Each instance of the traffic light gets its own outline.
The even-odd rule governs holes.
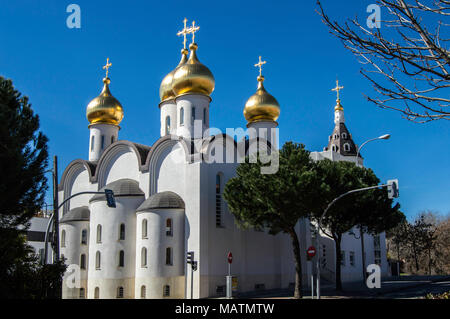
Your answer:
[[[192,266],[192,270],[195,271],[197,270],[197,261],[193,261]]]
[[[189,264],[193,264],[194,260],[194,252],[192,251],[188,252],[187,253],[186,262]]]
[[[390,199],[399,197],[399,193],[398,180],[396,179],[394,180],[388,180],[387,184],[388,184],[387,188],[388,192],[388,198],[390,198]]]
[[[114,193],[113,191],[109,189],[105,189],[105,194],[107,202],[107,206],[112,208],[116,208],[115,197],[114,198]]]

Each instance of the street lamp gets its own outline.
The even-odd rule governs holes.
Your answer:
[[[356,156],[356,162],[358,166],[358,162],[359,154],[364,145],[372,141],[379,140],[386,140],[390,138],[392,136],[389,134],[385,134],[376,138],[370,139],[366,141],[358,148]]]
[[[365,261],[364,237],[364,235],[363,227],[361,226],[360,226],[360,234],[361,246],[362,262],[363,278],[363,282],[364,284],[366,278]],[[356,158],[356,165],[359,166],[358,164],[359,154],[364,145],[365,145],[370,142],[378,140],[386,140],[390,138],[392,136],[389,134],[385,134],[378,137],[370,139],[366,141],[358,147]]]

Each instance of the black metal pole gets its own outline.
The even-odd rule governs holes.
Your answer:
[[[54,244],[55,246],[54,251],[55,253],[54,260],[57,261],[59,260],[59,225],[58,192],[58,175],[57,156],[54,156],[53,163],[53,201],[54,217],[53,215],[54,221]]]

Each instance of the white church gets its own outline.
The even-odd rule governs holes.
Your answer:
[[[211,95],[215,86],[214,74],[197,58],[198,45],[194,41],[198,26],[185,27],[179,34],[184,36],[184,46],[178,66],[163,78],[160,88],[160,139],[145,145],[119,139],[119,132],[124,110],[120,102],[111,94],[108,74],[109,62],[105,65],[106,72],[101,93],[88,104],[86,112],[90,130],[88,159],[74,159],[65,169],[58,188],[59,202],[79,192],[111,189],[115,194],[116,208],[107,207],[105,195],[83,195],[72,198],[59,212],[60,226],[60,253],[67,265],[78,265],[80,272],[80,286],[76,287],[63,280],[63,298],[111,299],[116,298],[205,298],[223,295],[228,268],[227,257],[228,251],[233,253],[232,275],[237,276],[237,291],[242,293],[265,289],[293,288],[295,273],[291,241],[287,234],[273,236],[264,232],[238,229],[222,197],[225,183],[236,174],[237,156],[249,154],[253,140],[267,141],[265,145],[276,145],[278,138],[276,131],[281,108],[275,98],[265,90],[261,72],[262,60],[257,65],[260,69],[256,93],[251,96],[244,107],[244,115],[251,133],[247,139],[239,140],[225,134],[209,136]],[[324,151],[312,153],[313,159],[329,158],[335,160],[356,161],[356,147],[344,123],[343,109],[339,97],[335,112],[335,128]],[[361,248],[358,229],[343,237],[342,252],[344,257],[342,274],[343,282],[362,280]],[[366,264],[377,263],[385,276],[388,271],[384,234],[375,237],[365,234],[365,248]],[[315,243],[309,220],[300,220],[296,228],[302,252],[303,281],[306,289],[314,267],[311,262],[306,260],[306,248]],[[334,241],[324,236],[321,240],[321,274],[324,279],[334,280]],[[191,278],[191,266],[186,263],[186,253],[192,251],[199,266]],[[192,42],[186,50],[186,34],[192,34]]]

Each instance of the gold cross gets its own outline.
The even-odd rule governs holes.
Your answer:
[[[345,87],[341,86],[339,86],[339,82],[340,81],[336,80],[336,88],[332,89],[332,91],[336,91],[337,93],[337,100],[340,100],[340,96],[339,94],[340,90],[341,90]]]
[[[107,62],[105,66],[103,66],[103,69],[106,69],[106,78],[108,78],[108,75],[109,69],[112,65],[113,64],[109,63],[109,58],[107,58]]]
[[[259,56],[259,63],[258,63],[253,66],[258,67],[259,67],[259,76],[262,76],[262,65],[266,64],[267,63],[266,61],[262,61],[261,58],[261,56]]]
[[[194,22],[193,20],[192,25],[188,30],[188,33],[192,33],[192,43],[195,43],[195,32],[197,32],[200,28],[199,26],[195,26],[195,20]]]
[[[183,36],[184,38],[183,42],[184,46],[184,49],[186,49],[186,46],[187,36],[190,32],[188,31],[190,30],[189,27],[188,29],[186,24],[188,20],[186,18],[182,21],[184,22],[184,26],[183,30],[182,30],[177,33],[178,36]]]

